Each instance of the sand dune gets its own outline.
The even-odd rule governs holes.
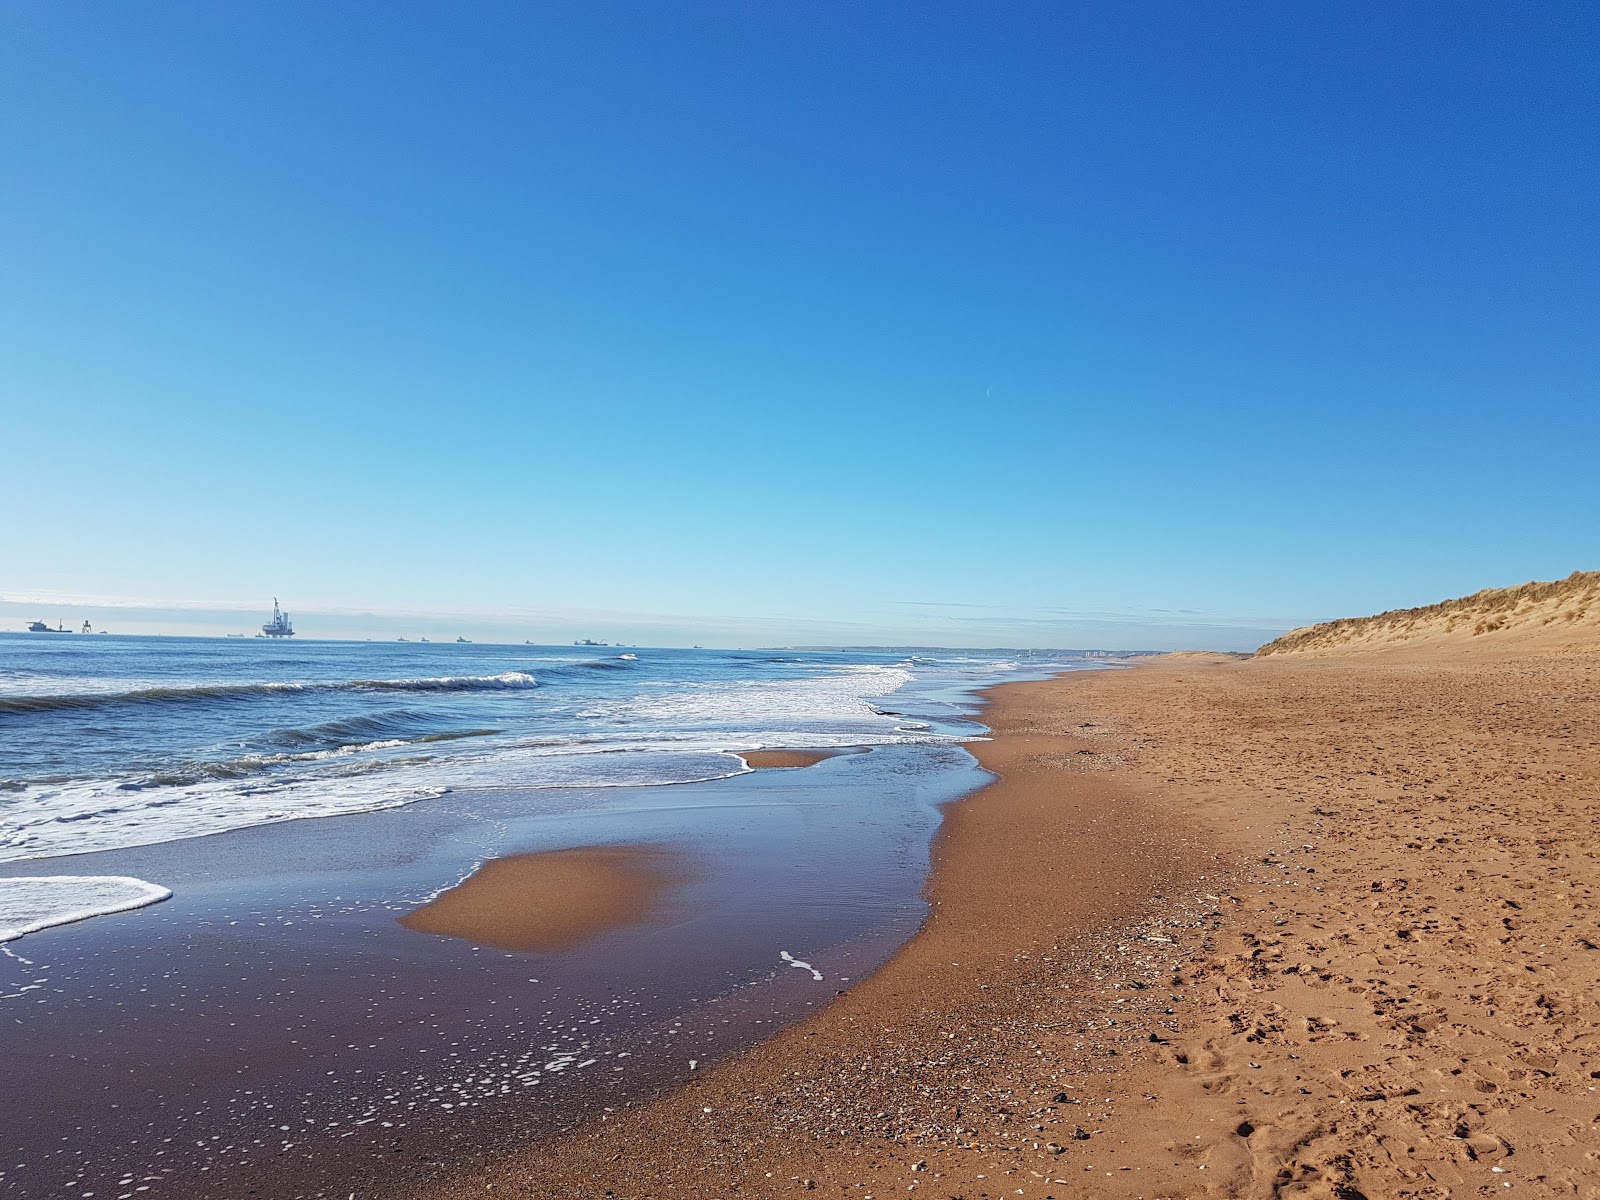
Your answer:
[[[1422,607],[1390,611],[1369,617],[1346,618],[1294,630],[1258,649],[1257,655],[1378,649],[1483,638],[1494,644],[1516,643],[1520,649],[1531,643],[1550,646],[1594,644],[1600,631],[1600,571],[1576,571],[1562,581],[1530,582],[1515,587],[1482,590],[1469,596]]]

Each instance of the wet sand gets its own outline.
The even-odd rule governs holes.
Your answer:
[[[1502,1193],[1600,1197],[1600,844],[1600,655],[1593,649],[1503,642],[1235,662],[1189,657],[996,689],[987,717],[996,737],[972,748],[1000,781],[949,807],[934,853],[928,924],[885,968],[813,1017],[661,1098],[560,1137],[520,1149],[430,1195],[697,1197],[807,1193],[844,1197],[1176,1196],[1443,1197]]]
[[[765,771],[671,787],[468,792],[374,813],[261,826],[215,836],[7,867],[20,878],[72,869],[160,880],[174,895],[160,905],[26,935],[0,953],[0,1002],[12,1079],[28,1085],[0,1090],[1,1195],[201,1198],[388,1197],[675,1087],[810,1012],[883,963],[923,920],[921,889],[938,806],[983,781],[971,758],[955,746],[884,746],[796,771]],[[580,939],[564,950],[503,950],[487,943],[486,910],[514,911],[510,939]],[[447,895],[470,903],[430,908],[453,925],[444,935],[407,929],[400,919]]]
[[[1137,970],[1151,979],[1150,998],[1161,975],[1133,963],[1155,957],[1156,944],[1137,940],[1195,919],[1183,901],[1214,867],[1210,856],[1178,819],[1144,792],[1093,767],[1106,765],[1103,739],[1052,713],[1057,699],[1075,680],[996,688],[985,716],[996,737],[970,747],[1000,780],[946,808],[928,887],[931,914],[922,931],[877,975],[840,993],[827,1010],[662,1098],[560,1139],[526,1148],[434,1195],[481,1195],[491,1183],[496,1193],[524,1196],[778,1195],[800,1188],[840,1196],[1003,1174],[1016,1166],[991,1141],[1069,1139],[1089,1108],[1051,1103],[1057,1094],[1084,1088],[1104,1072],[1111,1041],[1076,1032],[1105,1011],[1104,990]]]
[[[690,879],[688,864],[665,848],[644,846],[610,846],[577,848],[509,856],[488,861],[465,881],[400,919],[399,924],[416,932],[446,935],[503,950],[551,954],[572,950],[606,932],[640,924],[656,916],[665,893]]]
[[[836,750],[762,750],[744,752],[739,755],[752,769],[788,769],[808,767],[842,753]]]

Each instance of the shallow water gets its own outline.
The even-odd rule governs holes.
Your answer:
[[[803,1016],[882,963],[925,918],[921,890],[939,809],[986,778],[955,738],[972,735],[973,686],[1087,663],[1054,659],[1031,671],[987,657],[923,663],[902,654],[877,662],[765,662],[663,688],[601,689],[560,701],[566,709],[614,713],[654,705],[650,736],[691,735],[715,755],[739,745],[866,745],[807,767],[665,786],[624,787],[518,786],[515,752],[496,760],[496,787],[459,786],[423,801],[314,820],[279,820],[206,836],[3,863],[0,874],[14,878],[71,874],[137,877],[172,889],[172,898],[151,907],[30,934],[0,949],[0,1021],[9,1029],[0,1124],[8,1133],[0,1195],[77,1197],[373,1195],[471,1162],[487,1148],[547,1132],[675,1085],[719,1058]],[[692,867],[646,922],[610,931],[563,954],[510,953],[401,927],[397,920],[492,857],[572,846],[656,845]],[[865,672],[902,674],[896,691],[867,700],[858,690]],[[429,720],[479,721],[450,697]],[[94,714],[127,703],[146,722],[140,700],[36,712]],[[194,731],[174,733],[167,754],[194,756]],[[337,792],[341,778],[311,772],[303,786]]]
[[[582,792],[562,815],[527,815],[516,793],[464,793],[396,811],[263,827],[197,840],[91,856],[100,869],[169,880],[176,895],[160,906],[23,938],[0,963],[0,1014],[17,1021],[7,1074],[30,1085],[0,1092],[0,1121],[16,1156],[0,1176],[0,1192],[19,1195],[237,1195],[254,1185],[273,1195],[348,1194],[351,1178],[390,1185],[469,1161],[482,1147],[559,1128],[608,1106],[652,1093],[804,1014],[880,964],[925,916],[920,885],[939,805],[980,783],[984,775],[958,747],[892,746],[837,757],[805,770],[763,772],[700,786]],[[674,890],[649,922],[604,934],[567,954],[511,954],[401,927],[397,918],[490,855],[619,842],[663,846],[695,865],[694,879]]]
[[[1061,656],[854,654],[317,642],[0,634],[0,862],[139,845],[289,819],[391,808],[464,788],[556,789],[689,782],[730,776],[746,769],[735,751],[771,745],[816,747],[946,741],[958,731],[941,723],[956,710],[933,699],[940,689],[1075,662]],[[914,716],[901,711],[901,700],[926,710]]]

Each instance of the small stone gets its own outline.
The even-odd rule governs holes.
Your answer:
[[[1081,1127],[1075,1127],[1074,1131],[1072,1135],[1073,1140],[1089,1140],[1092,1135]]]

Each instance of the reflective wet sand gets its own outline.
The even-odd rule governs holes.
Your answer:
[[[410,1184],[462,1172],[500,1148],[529,1142],[699,1078],[715,1062],[821,1007],[883,962],[927,913],[920,892],[939,808],[986,778],[958,747],[896,746],[839,755],[805,770],[762,770],[711,783],[669,787],[463,792],[386,812],[264,826],[223,835],[7,868],[10,874],[120,873],[158,881],[174,892],[162,905],[24,936],[0,953],[0,1018],[6,1023],[9,1078],[28,1085],[0,1090],[0,1129],[7,1131],[0,1196],[195,1197],[397,1196]],[[430,933],[400,923],[420,910],[442,922]],[[530,946],[505,950],[496,937]]]

